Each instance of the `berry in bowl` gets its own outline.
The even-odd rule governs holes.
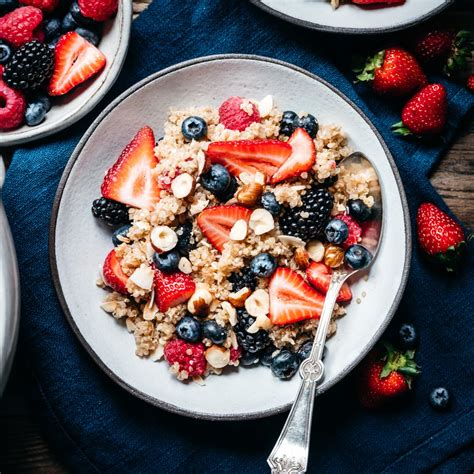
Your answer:
[[[90,110],[112,85],[122,65],[127,50],[131,11],[128,3],[115,0],[84,0],[60,2],[56,0],[21,0],[18,5],[6,5],[0,13],[0,94],[2,101],[0,105],[0,145],[12,145],[22,143],[51,134],[71,124]]]

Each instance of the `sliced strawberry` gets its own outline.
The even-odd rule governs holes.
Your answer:
[[[289,178],[295,177],[308,170],[313,166],[316,161],[316,151],[314,141],[306,131],[302,128],[297,128],[290,138],[287,143],[291,146],[292,150],[290,157],[285,161],[273,176],[271,180],[272,183],[277,183]]]
[[[99,72],[106,65],[106,57],[99,49],[75,32],[69,32],[61,37],[58,42],[55,49],[55,68],[49,86],[48,93],[52,96],[57,96],[65,94],[75,87],[82,83]]]
[[[238,176],[243,172],[254,174],[259,171],[265,174],[268,180],[275,174],[278,169],[288,158],[291,154],[291,146],[287,143],[272,139],[265,139],[263,140],[247,140],[216,142],[210,144],[207,151],[207,155],[212,163],[218,163],[224,165],[233,175]]]
[[[319,291],[324,294],[328,294],[327,293],[330,283],[332,273],[332,269],[323,263],[312,262],[306,271],[307,280]],[[346,283],[344,283],[338,295],[337,302],[346,302],[352,300],[352,294],[349,285]]]
[[[162,312],[166,311],[170,308],[176,306],[189,300],[194,293],[196,288],[196,286],[191,276],[178,271],[170,274],[166,274],[155,268],[154,281],[155,288],[157,299],[158,309]]]
[[[206,209],[200,213],[197,219],[198,225],[211,244],[218,250],[222,252],[224,245],[229,239],[229,234],[232,227],[236,221],[242,219],[248,222],[252,211],[246,207],[235,205],[223,205]]]
[[[283,325],[296,322],[303,320],[317,318],[321,315],[325,297],[306,283],[302,277],[297,273],[289,268],[279,267],[272,276],[269,286],[270,304],[270,312],[269,317],[273,324],[279,325]]]
[[[104,262],[102,271],[104,282],[111,288],[119,293],[124,294],[128,293],[126,286],[128,278],[123,271],[118,258],[115,252],[114,248],[107,256]]]
[[[154,152],[155,140],[153,132],[150,127],[146,126],[139,131],[131,142],[125,147],[117,161],[108,171],[103,181],[101,188],[102,196],[136,208],[152,210],[160,198],[160,188],[152,172],[158,162]]]

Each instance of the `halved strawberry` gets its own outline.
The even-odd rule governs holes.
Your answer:
[[[242,219],[248,222],[252,211],[246,207],[235,205],[223,205],[206,209],[200,213],[197,219],[197,223],[201,230],[213,246],[222,253],[224,245],[229,239],[229,234],[232,227],[236,221]]]
[[[154,282],[158,307],[159,311],[163,312],[168,310],[170,308],[176,306],[189,300],[194,293],[196,288],[196,286],[191,276],[178,271],[168,274],[162,272],[155,267]]]
[[[103,181],[101,188],[102,196],[136,208],[153,210],[154,206],[160,199],[160,188],[152,172],[158,162],[154,152],[155,140],[153,132],[150,127],[146,126],[140,130],[129,144],[125,147],[117,161],[108,171]]]
[[[123,271],[120,264],[120,261],[117,256],[114,248],[106,257],[105,261],[104,261],[102,273],[104,282],[111,288],[119,293],[124,294],[128,293],[126,286],[128,278]]]
[[[207,156],[212,163],[218,163],[224,165],[233,175],[238,176],[243,172],[254,174],[259,171],[265,174],[268,181],[275,174],[278,169],[288,158],[291,154],[291,146],[287,143],[272,139],[245,140],[216,142],[210,143],[207,152]]]
[[[106,65],[106,57],[100,50],[77,33],[73,31],[62,36],[57,43],[55,50],[55,65],[53,74],[49,85],[48,92],[50,96],[57,96],[65,94],[75,87],[82,83],[99,72]]]
[[[328,290],[333,270],[329,267],[322,263],[312,262],[306,271],[307,280],[318,290],[324,294],[326,294]],[[352,300],[352,293],[348,284],[344,283],[338,295],[337,302],[346,302]]]
[[[272,183],[277,183],[289,178],[295,177],[308,170],[313,166],[316,161],[316,151],[314,141],[306,131],[302,128],[297,128],[290,138],[287,143],[291,146],[292,150],[290,157],[285,161],[273,176],[271,180]]]
[[[269,317],[273,324],[282,325],[297,322],[302,320],[318,318],[321,314],[325,298],[324,296],[314,289],[297,273],[289,268],[279,267],[272,276],[269,286],[270,304],[270,310]]]

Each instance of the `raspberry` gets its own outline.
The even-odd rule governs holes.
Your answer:
[[[195,376],[203,375],[206,368],[206,361],[204,353],[205,348],[202,343],[188,343],[179,339],[168,341],[164,348],[164,356],[170,366],[177,364],[177,368],[180,379],[184,379]]]
[[[358,243],[362,234],[362,229],[360,225],[350,216],[345,214],[335,215],[335,218],[341,220],[347,224],[349,230],[349,234],[347,238],[343,243],[343,247],[347,248],[353,245]]]
[[[467,86],[470,91],[474,92],[474,74],[472,74],[468,77],[467,82]]]
[[[243,131],[252,123],[260,121],[260,115],[256,105],[240,97],[231,97],[224,102],[223,102],[219,108],[219,117],[220,121],[227,129]],[[247,111],[242,109],[241,106],[246,102],[248,102],[244,108],[247,109],[247,105],[252,107],[252,112],[250,115]]]
[[[19,0],[19,3],[23,5],[32,6],[40,9],[47,12],[51,12],[55,10],[59,3],[59,0]]]
[[[98,21],[104,21],[111,17],[117,10],[118,6],[118,0],[78,0],[79,7],[81,12],[84,16],[92,19]]]
[[[43,35],[40,29],[43,17],[41,10],[37,8],[28,6],[15,9],[15,10],[0,18],[0,39],[3,39],[9,42],[12,46],[17,47],[34,39],[42,39]]]
[[[242,354],[240,347],[236,347],[238,348],[231,348],[230,351],[230,362],[235,362],[241,358]]]
[[[26,101],[23,94],[19,91],[10,88],[0,79],[0,130],[8,130],[16,128],[20,126],[23,120],[26,107]]]

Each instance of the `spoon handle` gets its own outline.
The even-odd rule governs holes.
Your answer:
[[[326,297],[310,356],[301,364],[299,371],[302,379],[297,396],[279,438],[267,460],[273,474],[300,473],[306,472],[308,461],[312,416],[317,384],[322,380],[324,373],[324,365],[322,361],[322,355],[329,325],[336,300],[343,283],[347,277],[346,273],[334,271]]]

